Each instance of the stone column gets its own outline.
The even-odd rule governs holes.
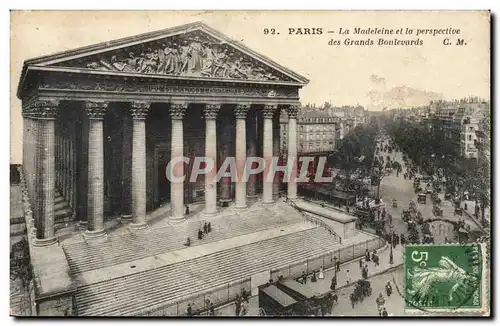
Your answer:
[[[298,106],[290,106],[287,108],[288,116],[288,153],[287,164],[289,167],[292,163],[292,167],[289,173],[288,185],[287,194],[288,198],[293,199],[297,198],[297,185],[296,181],[297,175],[297,166],[298,162],[297,153],[297,119]]]
[[[279,164],[280,152],[280,110],[278,109],[274,116],[273,121],[273,156],[277,159]],[[280,179],[280,175],[277,173],[274,174],[273,189],[273,196],[275,199],[279,198],[280,185],[281,183]]]
[[[204,108],[204,112],[206,128],[205,129],[205,158],[213,160],[214,166],[205,176],[205,216],[213,216],[217,215],[217,184],[216,180],[217,168],[217,146],[216,123],[216,118],[221,106],[218,104],[207,104]]]
[[[273,118],[276,111],[277,107],[276,105],[265,105],[263,109],[263,116],[264,120],[263,125],[264,130],[263,139],[263,156],[265,163],[265,167],[263,173],[263,204],[270,204],[274,202],[273,197],[273,179],[272,175],[273,143]]]
[[[257,117],[255,109],[251,111],[251,116],[247,118],[248,127],[247,132],[248,138],[248,142],[247,157],[257,157],[258,153],[257,143],[257,125],[256,121]],[[257,181],[257,174],[252,174],[248,176],[247,191],[247,197],[257,197],[257,191],[256,187]],[[257,163],[253,163],[252,168],[256,168]]]
[[[150,104],[146,102],[134,102],[131,108],[131,112],[133,121],[132,140],[132,224],[129,226],[133,229],[142,229],[147,227],[146,216],[146,131],[146,119]]]
[[[46,246],[56,243],[54,223],[55,173],[55,121],[58,110],[59,101],[50,100],[48,101],[36,101],[34,105],[36,113],[38,126],[38,136],[36,140],[37,147],[36,154],[37,159],[36,172],[36,205],[38,221],[36,228],[36,240],[35,245],[40,246]]]
[[[246,161],[246,116],[250,106],[246,104],[239,104],[235,106],[234,112],[236,119],[236,162],[237,172],[236,176],[235,197],[235,208],[243,209],[247,207],[246,202],[246,182],[244,174],[245,165]]]
[[[184,164],[181,159],[184,155],[183,118],[188,106],[187,104],[171,104],[170,113],[172,121],[171,150],[171,160],[177,159],[178,160],[175,166],[171,166],[171,171],[168,171],[176,178],[182,178],[184,175]],[[184,180],[171,180],[171,219],[177,220],[184,218]]]
[[[220,157],[222,163],[228,157],[229,157],[231,152],[232,132],[232,121],[228,115],[223,115],[220,117],[221,139],[221,143],[220,150],[221,154]],[[232,181],[230,177],[222,177],[220,181],[220,203],[228,203],[232,201],[231,190],[231,185]]]
[[[103,131],[103,121],[108,106],[108,102],[86,102],[86,111],[89,118],[88,162],[88,205],[87,209],[88,221],[88,228],[86,232],[86,236],[93,237],[101,236],[105,234],[104,225],[104,158]]]

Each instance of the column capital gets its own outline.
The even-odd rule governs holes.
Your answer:
[[[170,115],[172,120],[181,120],[183,119],[187,109],[188,105],[187,103],[172,103],[170,107]]]
[[[219,104],[206,104],[204,107],[203,111],[205,119],[208,120],[215,120],[221,107],[221,105]]]
[[[104,119],[108,106],[109,102],[101,101],[87,101],[86,103],[85,101],[85,106],[86,112],[90,120],[91,119],[100,120]]]
[[[60,101],[56,100],[34,100],[28,107],[28,115],[34,118],[45,119],[55,119],[57,115]]]
[[[277,105],[264,105],[263,110],[263,117],[266,118],[270,118],[272,119],[277,111],[278,107]]]
[[[287,110],[288,118],[296,119],[299,107],[296,105],[291,105],[287,107]]]
[[[238,104],[234,107],[233,111],[236,118],[237,119],[245,119],[250,108],[250,104]]]
[[[131,112],[132,118],[138,120],[142,120],[146,119],[150,106],[149,102],[138,101],[140,102],[133,102],[131,106]]]

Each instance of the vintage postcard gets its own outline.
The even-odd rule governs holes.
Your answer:
[[[10,315],[15,316],[145,316],[222,317],[275,316],[358,317],[491,316],[491,294],[491,188],[490,11],[11,11],[11,106]]]

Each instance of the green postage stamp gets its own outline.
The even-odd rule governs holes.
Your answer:
[[[425,245],[409,245],[405,247],[404,265],[405,273],[405,287],[404,291],[405,301],[405,313],[421,313],[444,314],[474,311],[480,313],[486,311],[486,280],[484,246],[473,243],[471,244],[447,244]]]

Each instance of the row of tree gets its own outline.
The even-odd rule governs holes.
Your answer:
[[[350,175],[357,171],[361,171],[362,174],[366,176],[370,176],[376,147],[376,137],[378,130],[378,125],[373,122],[369,122],[371,123],[358,125],[339,141],[335,152],[332,154],[334,166],[345,172],[348,179]]]

